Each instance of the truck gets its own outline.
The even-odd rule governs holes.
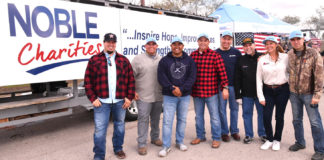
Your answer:
[[[69,1],[57,0],[0,0],[0,19],[3,23],[0,31],[3,41],[0,62],[0,91],[0,128],[11,126],[73,114],[73,107],[82,106],[91,111],[92,105],[86,97],[82,81],[87,63],[90,57],[101,52],[103,48],[103,36],[110,32],[117,35],[117,51],[127,57],[130,61],[137,55],[145,51],[144,43],[146,38],[155,37],[159,46],[157,53],[163,56],[171,51],[170,42],[174,36],[182,37],[185,48],[183,50],[189,54],[197,48],[197,36],[203,32],[208,34],[210,38],[210,48],[215,49],[219,47],[219,26],[213,18],[189,14],[179,11],[174,11],[105,0],[73,0]],[[133,120],[137,119],[137,108],[134,101],[126,113],[126,119]],[[23,89],[17,90],[21,85]]]

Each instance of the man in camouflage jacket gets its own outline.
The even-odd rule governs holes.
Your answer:
[[[315,153],[312,157],[312,160],[322,160],[324,157],[324,134],[323,127],[320,114],[318,110],[318,104],[322,93],[323,81],[323,60],[319,53],[315,50],[306,46],[304,43],[304,39],[302,33],[299,31],[295,31],[290,34],[289,38],[293,48],[288,52],[289,62],[289,84],[291,93],[290,98],[292,108],[293,118],[293,123],[295,132],[295,136],[296,142],[288,149],[291,151],[297,151],[305,148],[305,144],[303,124],[303,106],[305,106],[311,125],[312,137],[313,137]]]

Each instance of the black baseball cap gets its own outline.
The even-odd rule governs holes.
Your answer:
[[[104,38],[104,42],[113,41],[113,42],[117,42],[117,38],[115,34],[111,33],[106,33],[108,34],[105,34]]]
[[[254,42],[253,38],[245,38],[244,40],[243,38],[242,44],[244,45],[250,43],[254,43]]]

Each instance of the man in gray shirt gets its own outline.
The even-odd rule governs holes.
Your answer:
[[[145,48],[146,52],[139,55],[134,58],[131,64],[133,69],[135,80],[135,99],[137,103],[138,111],[138,139],[137,137],[138,145],[138,153],[141,155],[147,155],[147,139],[148,133],[149,121],[150,119],[151,129],[150,135],[151,137],[151,143],[161,147],[162,142],[159,138],[160,131],[159,127],[160,115],[162,111],[162,92],[161,87],[157,79],[157,69],[159,62],[161,58],[156,52],[158,46],[155,38],[150,37],[146,39]]]

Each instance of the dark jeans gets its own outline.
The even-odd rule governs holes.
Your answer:
[[[263,87],[263,91],[265,98],[266,104],[263,111],[263,117],[265,132],[266,130],[267,139],[271,142],[274,140],[281,141],[282,133],[284,125],[284,116],[286,107],[289,97],[290,92],[288,83],[285,84],[277,88],[270,88],[265,86]],[[272,123],[272,118],[274,106],[276,107],[275,118],[276,119],[275,134],[273,135]]]

